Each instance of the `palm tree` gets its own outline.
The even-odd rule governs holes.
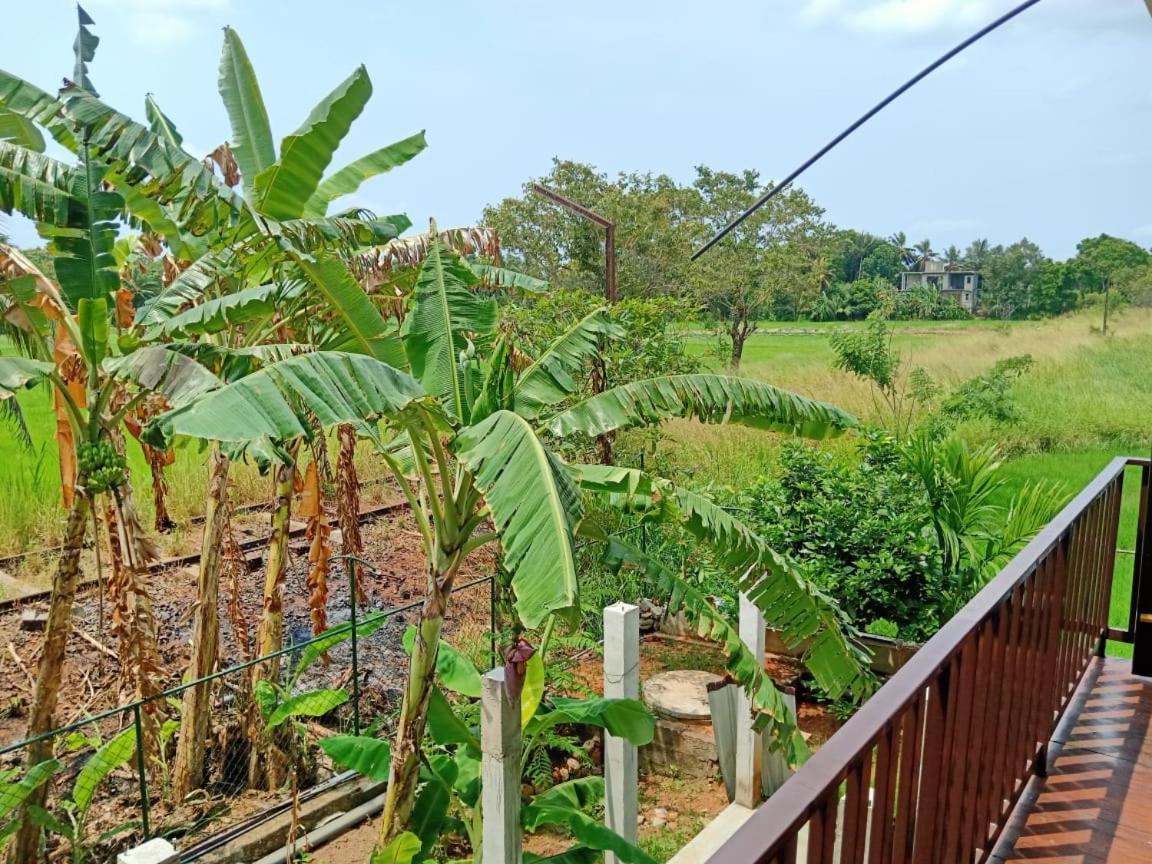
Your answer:
[[[963,265],[963,256],[958,247],[953,244],[948,246],[944,253],[945,269],[949,271],[959,270]]]
[[[931,240],[925,239],[918,243],[914,244],[912,248],[915,256],[915,266],[922,271],[926,269],[927,265],[936,254],[932,247]]]
[[[610,538],[584,503],[585,498],[673,521],[714,549],[775,626],[782,626],[793,637],[823,633],[813,672],[833,692],[863,693],[868,678],[835,607],[808,585],[792,563],[772,550],[747,526],[699,494],[630,468],[566,465],[548,441],[649,426],[673,417],[693,417],[705,422],[738,422],[813,436],[832,434],[854,423],[835,408],[753,381],[712,374],[668,376],[624,385],[573,403],[577,376],[603,339],[619,335],[600,309],[579,322],[522,372],[513,366],[513,346],[498,331],[496,302],[477,293],[478,277],[432,233],[402,332],[406,370],[363,355],[322,351],[278,361],[154,420],[145,438],[162,447],[181,435],[238,447],[266,438],[282,440],[309,436],[305,408],[325,426],[352,423],[369,439],[411,506],[424,547],[427,564],[427,593],[419,621],[394,743],[382,834],[384,842],[405,829],[411,819],[442,626],[457,574],[469,553],[490,543],[499,549],[512,608],[522,627],[534,628],[577,604],[576,534],[604,542],[610,559],[650,570],[700,622],[700,633],[722,639],[730,652],[730,670],[751,692],[764,721],[779,714],[781,699],[729,624],[680,576],[625,542]],[[774,730],[789,746],[800,747],[792,726]],[[461,349],[478,345],[483,359],[461,363]]]
[[[910,269],[915,266],[917,260],[915,250],[909,245],[906,232],[900,231],[893,234],[889,237],[888,242],[897,249],[901,257],[902,266],[906,269]]]
[[[989,240],[982,238],[973,241],[968,247],[964,255],[964,259],[966,266],[973,270],[981,271],[987,263],[991,249]]]

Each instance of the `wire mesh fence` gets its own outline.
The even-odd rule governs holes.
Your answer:
[[[40,828],[42,846],[55,857],[110,863],[119,851],[154,836],[164,836],[183,851],[232,826],[288,809],[287,795],[333,784],[343,777],[317,743],[332,734],[388,735],[398,714],[406,675],[405,630],[418,619],[421,601],[389,608],[364,607],[354,601],[345,610],[330,610],[328,630],[318,636],[286,629],[281,649],[170,689],[158,695],[91,716],[41,736],[0,747],[0,844],[9,839],[26,820]],[[445,637],[482,667],[492,663],[498,627],[493,576],[465,580],[455,588],[444,626]],[[202,719],[190,735],[176,735],[184,719],[194,716]]]

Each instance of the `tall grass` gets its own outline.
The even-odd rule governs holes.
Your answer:
[[[1107,338],[1100,333],[1096,316],[1076,315],[1040,322],[941,322],[953,325],[939,328],[934,321],[897,328],[892,341],[909,368],[923,367],[947,389],[990,368],[998,359],[1030,353],[1037,363],[1014,388],[1022,419],[1013,424],[967,423],[958,431],[973,442],[997,441],[1008,458],[1047,452],[1105,451],[1111,453],[1147,450],[1152,422],[1152,310],[1127,310],[1114,318]],[[869,384],[835,369],[826,327],[807,333],[807,322],[796,332],[761,333],[750,339],[741,373],[839,406],[866,420],[875,419]],[[670,425],[665,459],[705,484],[740,487],[773,469],[780,436],[743,428],[703,427],[686,423]],[[689,347],[703,354],[706,337],[694,338]]]

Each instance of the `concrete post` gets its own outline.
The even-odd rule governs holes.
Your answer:
[[[764,797],[768,798],[776,792],[791,775],[792,771],[784,754],[779,752],[770,752],[767,736],[763,736],[764,740],[763,770],[762,785]],[[792,693],[781,693],[782,697],[794,717],[796,717],[796,696]]]
[[[759,804],[761,795],[763,747],[761,736],[753,730],[753,715],[751,699],[742,687],[737,695],[738,704],[736,734],[736,766],[735,803],[748,808],[754,808]],[[745,594],[739,596],[739,633],[743,641],[762,666],[765,654],[765,621],[761,613]]]
[[[117,864],[176,864],[179,860],[179,854],[169,841],[161,838],[154,838],[140,845],[117,855]]]
[[[604,608],[604,698],[639,699],[639,608],[633,604],[617,603]],[[624,739],[605,733],[604,756],[605,796],[605,825],[631,843],[637,843],[638,779],[638,765],[637,748]],[[605,864],[617,864],[617,857],[608,851]]]
[[[482,755],[481,772],[483,825],[482,848],[484,861],[518,864],[522,861],[520,818],[521,734],[520,700],[509,699],[505,686],[504,669],[494,669],[485,675],[482,682],[481,719],[481,743]]]

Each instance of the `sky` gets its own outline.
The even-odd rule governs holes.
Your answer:
[[[592,163],[605,172],[652,171],[689,183],[698,163],[725,170],[757,169],[765,180],[782,177],[893,88],[1017,0],[634,0],[423,2],[385,0],[86,0],[102,41],[89,73],[105,101],[141,119],[144,95],[151,91],[198,156],[228,137],[228,123],[215,83],[224,25],[237,29],[256,68],[277,137],[295,130],[318,100],[362,62],[374,80],[374,96],[337,156],[337,164],[425,128],[430,147],[410,164],[371,182],[347,202],[382,214],[404,212],[419,226],[434,216],[442,227],[476,223],[485,205],[519,193],[523,182],[548,172],[553,156]],[[817,165],[800,181],[835,224],[884,235],[903,230],[911,240],[930,239],[938,250],[984,236],[996,244],[1029,237],[1055,258],[1069,257],[1080,239],[1107,231],[1152,246],[1152,20],[1143,0],[1044,0],[912,90]],[[76,9],[65,0],[3,0],[6,27],[0,66],[50,90],[71,72]],[[6,228],[20,243],[38,243],[31,225],[12,218]]]

